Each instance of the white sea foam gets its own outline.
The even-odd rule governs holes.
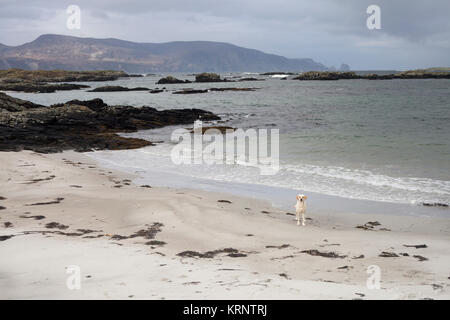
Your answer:
[[[257,167],[237,164],[231,165],[176,165],[171,162],[170,155],[171,144],[161,144],[153,147],[136,150],[95,152],[90,154],[98,160],[106,161],[118,166],[136,171],[145,178],[146,172],[155,171],[176,173],[189,177],[222,181],[255,184],[301,190],[349,198],[400,203],[414,203],[429,202],[450,203],[450,182],[446,181],[411,177],[393,177],[374,173],[367,170],[357,170],[333,166],[320,166],[297,163],[281,163],[279,172],[272,176],[261,176]]]

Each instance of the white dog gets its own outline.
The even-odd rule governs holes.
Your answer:
[[[300,225],[300,214],[301,216],[302,222],[302,226],[305,226],[305,218],[306,206],[306,202],[307,196],[306,196],[302,194],[299,194],[296,196],[297,202],[295,206],[296,212],[297,225]]]

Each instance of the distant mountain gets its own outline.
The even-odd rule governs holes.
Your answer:
[[[270,71],[291,71],[328,70],[325,66],[310,59],[290,59],[280,56],[221,42],[199,41],[180,41],[164,43],[137,43],[110,38],[106,39],[82,38],[69,36],[48,34],[40,36],[34,41],[18,46],[7,46],[0,43],[0,69],[17,68],[30,70],[41,69],[94,70],[106,69],[119,70],[134,73],[165,72],[201,72],[205,71],[214,72],[251,71],[255,72]]]

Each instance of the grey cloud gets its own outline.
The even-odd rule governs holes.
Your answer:
[[[318,0],[314,1],[300,0],[253,0],[241,1],[235,0],[221,1],[205,0],[187,1],[183,0],[161,1],[78,0],[72,1],[49,0],[37,2],[29,0],[15,1],[1,0],[0,27],[5,31],[0,34],[0,43],[15,44],[31,40],[42,33],[57,33],[96,37],[113,37],[142,42],[161,42],[177,40],[210,40],[231,42],[240,45],[291,57],[310,57],[328,65],[340,65],[343,61],[359,68],[406,68],[427,66],[431,63],[439,65],[450,65],[450,22],[448,18],[450,4],[448,0],[421,1],[391,0]],[[78,4],[82,11],[82,30],[78,32],[68,31],[64,24],[65,9],[70,4]],[[382,30],[367,30],[366,25],[366,7],[374,3],[381,7]]]

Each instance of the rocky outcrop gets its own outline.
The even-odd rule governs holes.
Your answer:
[[[0,90],[7,91],[14,91],[32,93],[52,93],[58,90],[75,90],[87,88],[91,86],[85,85],[67,83],[55,84],[40,83],[36,82],[21,81],[16,83],[6,82],[0,82]]]
[[[109,81],[116,80],[121,77],[130,77],[127,73],[120,71],[105,70],[97,71],[77,71],[55,70],[33,70],[11,69],[0,70],[0,80],[4,80],[6,79],[18,81],[47,82],[57,82],[102,81]]]
[[[412,71],[407,71],[391,74],[380,75],[374,74],[359,75],[354,72],[334,72],[326,71],[322,72],[316,71],[312,71],[303,73],[293,78],[293,80],[329,80],[352,79],[382,80],[401,79],[450,79],[450,72],[433,72],[426,70],[410,70]]]
[[[189,124],[200,118],[204,121],[221,119],[210,112],[198,109],[159,110],[149,107],[136,108],[131,106],[109,106],[100,99],[81,101],[75,100],[47,107],[11,97],[0,92],[0,151],[15,151],[26,149],[38,152],[51,153],[72,149],[80,152],[104,149],[112,150],[137,148],[153,144],[148,140],[121,137],[115,133],[120,132],[131,132],[142,129],[158,128],[166,125]]]
[[[98,87],[92,90],[89,90],[89,92],[113,92],[132,91],[149,91],[150,89],[145,87],[141,87],[129,88],[121,86],[101,86],[103,87]]]
[[[16,91],[38,93],[52,93],[58,90],[77,90],[91,87],[87,85],[68,83],[58,83],[61,82],[97,81],[107,81],[116,80],[121,77],[129,77],[131,76],[121,71],[75,71],[53,70],[38,70],[30,71],[19,69],[10,69],[6,70],[0,70],[0,90],[9,91]]]
[[[322,72],[314,71],[309,71],[311,72],[306,72],[299,75],[293,78],[295,80],[329,80],[350,79],[358,79],[362,78],[354,72],[338,72],[326,71]]]
[[[187,80],[181,80],[176,78],[172,76],[169,76],[162,78],[158,80],[157,84],[170,84],[187,83],[191,83],[191,81]]]
[[[185,89],[181,90],[172,92],[174,94],[193,94],[206,93],[209,91],[206,89]]]
[[[24,100],[12,97],[4,93],[0,92],[0,115],[2,111],[3,112],[16,112],[30,110],[36,108],[41,108],[45,107],[43,105],[35,104],[31,102]]]
[[[204,72],[204,73],[197,74],[195,77],[195,82],[202,82],[200,83],[207,82],[225,82],[229,81],[225,79],[221,79],[219,74],[213,73],[208,73]]]

